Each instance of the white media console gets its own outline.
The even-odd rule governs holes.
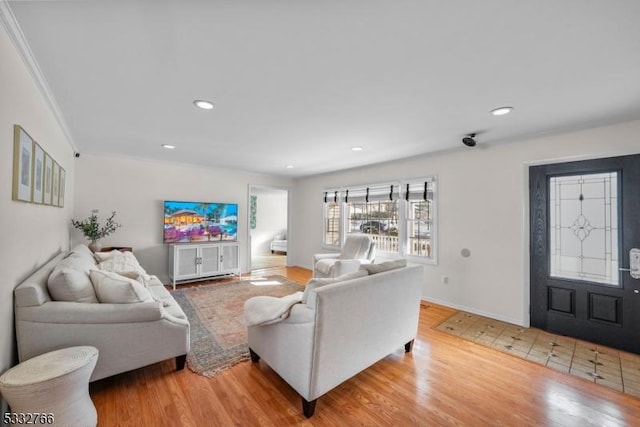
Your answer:
[[[239,255],[239,244],[236,242],[226,242],[210,243],[197,243],[171,244],[169,250],[169,274],[174,290],[177,284],[192,281],[203,280],[219,276],[236,275],[240,276]]]

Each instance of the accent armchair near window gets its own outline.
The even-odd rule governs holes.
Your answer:
[[[347,236],[341,253],[317,254],[313,254],[313,276],[321,278],[324,277],[337,277],[347,273],[357,271],[361,264],[370,264],[374,262],[375,258],[375,243],[371,236],[362,234],[363,235],[351,235]]]

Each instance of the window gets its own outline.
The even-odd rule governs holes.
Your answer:
[[[328,190],[324,194],[324,225],[323,242],[325,246],[340,247],[343,240],[348,234],[369,234],[375,239],[377,252],[381,254],[395,254],[435,262],[435,230],[435,203],[436,185],[434,177],[424,179],[366,186],[350,187]]]
[[[380,252],[399,252],[398,238],[399,228],[399,204],[397,191],[398,185],[383,185],[345,190],[345,202],[346,216],[348,223],[346,230],[348,234],[371,234],[376,242],[376,250]]]
[[[550,273],[551,277],[581,280],[619,286],[618,241],[618,206],[619,202],[618,193],[619,179],[618,172],[612,172],[581,175],[550,177],[549,186],[549,231]]]
[[[406,184],[405,197],[407,204],[407,231],[406,254],[430,258],[432,258],[434,210],[434,182],[425,181],[421,183],[410,183]]]
[[[338,201],[338,191],[336,190],[329,192],[325,192],[325,206],[324,217],[323,240],[323,244],[326,246],[334,246],[339,247],[341,243],[340,238],[340,231],[341,215],[340,204]]]

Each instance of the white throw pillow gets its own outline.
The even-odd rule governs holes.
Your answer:
[[[90,275],[98,300],[103,303],[133,303],[153,301],[154,300],[149,290],[145,288],[142,284],[135,280],[112,272],[100,270],[91,270]]]
[[[114,272],[119,274],[135,272],[136,273],[143,276],[148,279],[148,275],[131,252],[111,251],[112,256],[103,261],[98,264],[98,268],[105,271]]]
[[[105,252],[96,252],[92,255],[98,263],[108,260],[122,253],[121,251],[115,250],[111,250],[113,251]]]
[[[53,300],[58,301],[62,301],[86,303],[97,303],[98,301],[91,281],[87,272],[81,268],[75,269],[69,266],[69,263],[65,263],[56,267],[49,277],[47,283],[49,292]]]
[[[305,287],[302,297],[302,304],[307,303],[309,296],[310,292],[313,290],[326,285],[367,276],[368,272],[364,270],[358,270],[358,271],[347,273],[342,275],[335,278],[313,278],[308,281]]]
[[[93,259],[93,254],[86,244],[78,244],[71,249],[70,253],[78,254],[78,255]]]

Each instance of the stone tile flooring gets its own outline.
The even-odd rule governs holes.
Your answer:
[[[524,328],[507,323],[463,312],[459,312],[439,325],[436,329],[531,361],[565,373],[591,381],[640,398],[640,355],[626,352],[564,336],[557,335],[533,328]]]

